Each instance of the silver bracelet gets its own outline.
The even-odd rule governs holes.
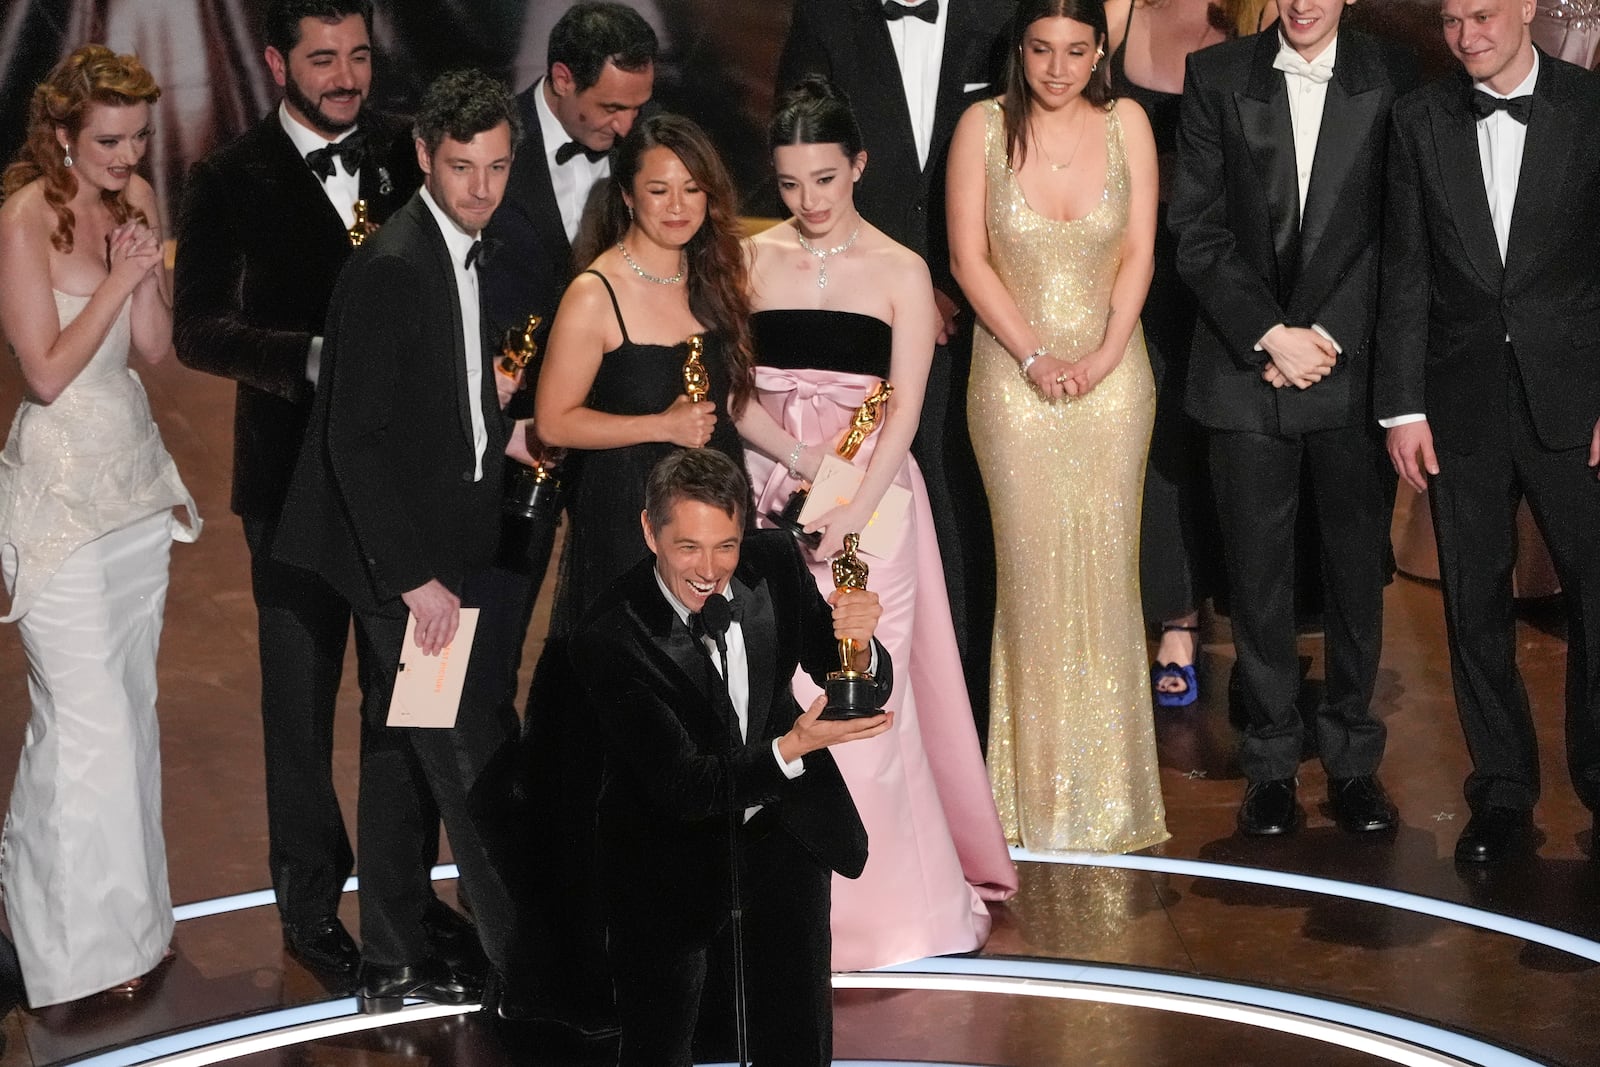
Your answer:
[[[1019,365],[1020,374],[1025,380],[1032,381],[1027,374],[1033,364],[1041,357],[1049,353],[1047,346],[1041,345],[1022,360]]]
[[[787,460],[787,469],[790,476],[798,481],[803,477],[798,466],[804,443],[797,438]]]

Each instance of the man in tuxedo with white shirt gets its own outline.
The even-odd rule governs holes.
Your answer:
[[[337,275],[351,254],[355,203],[363,200],[369,223],[383,224],[421,182],[410,137],[402,122],[365,108],[372,72],[369,0],[276,0],[265,13],[265,61],[284,96],[250,131],[195,163],[186,182],[178,229],[174,318],[177,355],[187,366],[237,381],[232,502],[250,548],[252,591],[257,605],[270,870],[286,946],[298,959],[325,972],[353,974],[359,953],[336,913],[353,857],[332,779],[333,719],[350,623],[349,608],[320,577],[273,561],[270,550],[318,382],[324,320]],[[436,901],[431,920],[444,938],[471,932],[464,920]]]
[[[1464,69],[1403,100],[1395,112],[1389,170],[1376,406],[1396,471],[1415,489],[1429,492],[1437,538],[1455,697],[1473,767],[1464,788],[1472,815],[1454,849],[1458,862],[1491,862],[1530,851],[1536,837],[1531,813],[1540,791],[1539,759],[1527,694],[1518,669],[1511,578],[1515,555],[1515,512],[1525,497],[1555,561],[1568,616],[1566,743],[1568,767],[1579,798],[1591,812],[1600,811],[1600,553],[1595,550],[1600,507],[1600,276],[1592,265],[1600,231],[1600,77],[1536,50],[1530,38],[1535,0],[1444,0],[1441,11],[1445,41]]]
[[[744,470],[713,449],[687,449],[663,458],[647,480],[642,524],[653,557],[630,570],[592,608],[570,645],[586,701],[580,712],[595,719],[603,738],[608,773],[598,812],[602,897],[622,1028],[621,1067],[688,1064],[699,1012],[725,1014],[732,1004],[700,1002],[709,974],[726,969],[714,950],[729,922],[733,854],[738,856],[751,1046],[754,1062],[773,1067],[822,1067],[832,1061],[829,903],[832,872],[857,878],[866,861],[868,838],[828,747],[878,735],[892,726],[892,714],[837,721],[822,720],[823,697],[802,714],[789,685],[798,665],[821,683],[841,666],[841,637],[854,639],[853,668],[871,673],[874,706],[881,707],[893,687],[890,655],[872,636],[882,612],[876,594],[860,589],[837,590],[825,603],[789,534],[773,530],[745,533],[749,486]],[[721,600],[720,626],[706,604]]]
[[[1298,826],[1297,780],[1305,729],[1297,706],[1300,678],[1294,605],[1295,530],[1304,470],[1315,498],[1325,595],[1325,688],[1314,718],[1317,753],[1328,775],[1328,797],[1337,823],[1350,833],[1389,830],[1398,818],[1377,776],[1386,730],[1371,708],[1379,662],[1392,483],[1372,421],[1370,394],[1384,164],[1392,102],[1415,83],[1414,63],[1402,49],[1339,25],[1350,0],[1284,0],[1277,28],[1190,54],[1182,100],[1177,169],[1169,218],[1179,240],[1178,269],[1197,297],[1199,312],[1187,380],[1186,411],[1208,431],[1210,461],[1231,591],[1236,688],[1248,718],[1238,755],[1248,785],[1237,822],[1245,835],[1283,835]]]
[[[942,323],[912,451],[926,480],[956,633],[974,712],[982,734],[987,722],[989,663],[994,604],[994,550],[986,499],[966,428],[966,385],[971,355],[971,314],[951,273],[945,214],[946,160],[956,123],[969,104],[999,92],[1006,59],[1005,29],[1016,4],[1009,0],[797,0],[778,68],[777,91],[781,94],[809,74],[822,74],[849,97],[869,160],[855,191],[855,204],[865,219],[928,261]]]

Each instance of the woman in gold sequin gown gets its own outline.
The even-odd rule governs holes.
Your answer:
[[[1150,125],[1136,102],[1109,102],[1104,55],[1106,20],[1099,0],[1022,0],[1004,97],[974,105],[958,125],[949,158],[948,209],[953,272],[979,316],[969,387],[969,426],[993,515],[998,575],[988,763],[998,808],[1010,841],[1035,850],[1131,851],[1167,838],[1154,739],[1137,569],[1141,490],[1154,409],[1154,385],[1137,317],[1151,280],[1157,162]]]

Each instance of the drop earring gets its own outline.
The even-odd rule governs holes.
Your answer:
[[[63,147],[64,156],[63,161],[63,166],[70,169],[73,165],[73,160],[69,148]]]

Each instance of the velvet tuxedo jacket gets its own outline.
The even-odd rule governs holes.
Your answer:
[[[551,327],[560,298],[576,271],[571,244],[567,237],[549,169],[544,140],[536,108],[537,95],[543,88],[542,77],[516,97],[525,135],[517,148],[502,202],[486,228],[485,235],[500,244],[480,272],[488,315],[497,335],[512,326],[520,326],[532,312],[545,318],[538,336],[541,346]]]
[[[867,220],[927,260],[936,287],[959,300],[959,290],[951,278],[945,215],[945,174],[949,145],[958,120],[970,104],[1003,91],[1009,23],[1015,0],[947,0],[947,23],[927,165],[918,160],[911,116],[881,0],[798,0],[779,64],[776,88],[781,95],[808,74],[822,74],[848,96],[862,132],[869,160],[855,193],[856,206]]]
[[[572,656],[586,695],[585,713],[594,716],[606,746],[606,775],[599,808],[602,878],[614,908],[690,936],[707,934],[726,915],[728,876],[727,811],[751,805],[772,805],[782,826],[822,864],[848,877],[860,876],[867,856],[867,836],[833,758],[825,749],[804,756],[805,772],[795,780],[785,778],[772,753],[772,741],[786,732],[801,713],[789,684],[798,665],[822,684],[827,672],[839,668],[830,610],[788,534],[776,530],[746,534],[733,590],[742,607],[750,686],[748,741],[735,747],[731,734],[732,707],[725,695],[713,702],[715,667],[659,590],[652,557],[631,568],[593,608],[572,639]],[[880,644],[875,675],[881,698],[892,689],[892,663]]]
[[[435,579],[459,594],[464,576],[491,564],[498,539],[501,474],[511,422],[501,414],[494,389],[493,347],[483,338],[481,389],[468,394],[463,327],[453,266],[442,233],[419,191],[351,259],[334,290],[324,336],[321,383],[313,404],[306,438],[283,509],[273,553],[281,560],[321,574],[359,613],[405,613],[399,595]],[[487,435],[480,480],[475,479],[470,406],[481,409]]]
[[[283,128],[275,107],[256,126],[195,164],[187,177],[180,214],[175,272],[174,328],[177,356],[188,367],[236,380],[232,509],[242,516],[271,520],[278,515],[297,458],[311,406],[312,390],[304,375],[311,338],[321,334],[336,279],[352,251],[345,225]],[[382,224],[421,183],[410,135],[401,121],[369,112],[361,117],[370,150],[358,179],[372,222]]]
[[[1394,100],[1416,83],[1413,58],[1398,46],[1341,28],[1302,217],[1286,75],[1273,67],[1280,35],[1274,30],[1192,53],[1187,65],[1169,222],[1178,237],[1177,268],[1198,299],[1200,315],[1192,342],[1185,410],[1209,429],[1288,434],[1357,425],[1370,419],[1371,341],[1378,308],[1379,247],[1389,124]],[[1254,345],[1278,323],[1298,327],[1323,326],[1343,348],[1332,374],[1308,389],[1274,388],[1260,378],[1269,356]]]
[[[1564,450],[1587,444],[1600,411],[1600,274],[1594,267],[1600,224],[1600,77],[1541,52],[1504,265],[1501,259],[1484,185],[1469,78],[1463,71],[1440,80],[1401,101],[1394,114],[1383,269],[1385,298],[1379,333],[1376,414],[1383,417],[1425,413],[1436,442],[1450,451],[1469,454],[1478,448],[1484,388],[1493,388],[1508,338],[1536,432],[1545,447]]]

